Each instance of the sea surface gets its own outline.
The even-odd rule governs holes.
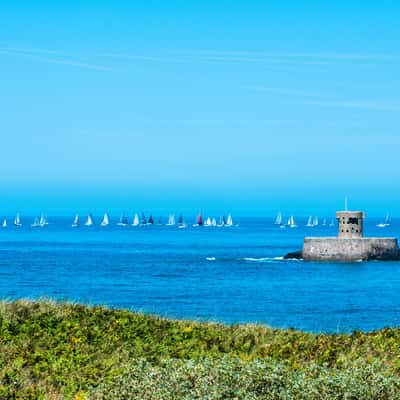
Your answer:
[[[282,229],[274,225],[271,218],[242,218],[237,220],[239,226],[227,228],[197,227],[190,226],[186,229],[168,226],[118,227],[115,218],[107,228],[98,226],[100,218],[94,218],[96,226],[71,228],[71,218],[49,218],[49,225],[43,228],[30,228],[31,218],[22,218],[23,226],[0,229],[0,298],[5,299],[27,298],[31,299],[48,298],[123,308],[175,318],[219,321],[227,323],[262,323],[275,327],[289,327],[316,332],[347,332],[355,330],[368,331],[388,326],[400,326],[400,262],[326,263],[282,260],[284,254],[301,248],[304,236],[332,236],[336,234],[337,227],[325,227],[305,228],[305,219],[298,219],[298,229]],[[365,235],[376,236],[400,236],[400,221],[393,220],[390,227],[382,229],[375,227],[377,220],[366,220]]]

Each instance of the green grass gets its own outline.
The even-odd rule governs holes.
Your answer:
[[[0,302],[0,399],[231,399],[400,399],[400,329],[386,329],[369,333],[354,332],[350,335],[316,335],[293,330],[278,330],[259,325],[227,325],[170,320],[127,311],[46,301],[34,302]]]

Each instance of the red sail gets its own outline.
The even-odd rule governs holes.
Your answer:
[[[200,213],[197,218],[197,224],[199,225],[203,225],[203,222],[201,213]]]

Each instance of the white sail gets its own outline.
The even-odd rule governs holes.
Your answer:
[[[14,220],[14,225],[18,227],[22,226],[21,219],[20,221],[20,216],[21,215],[17,214]]]
[[[39,218],[36,217],[35,216],[34,221],[31,225],[31,227],[40,227],[40,225]]]
[[[324,218],[322,224],[322,226],[326,226],[327,225],[327,221],[326,218]]]
[[[390,214],[388,213],[387,212],[384,222],[377,224],[377,228],[378,227],[382,228],[390,226]]]
[[[314,226],[312,220],[312,216],[309,216],[307,222],[306,226],[308,227],[312,227]]]
[[[313,221],[313,226],[318,226],[319,224],[318,216],[314,216]]]
[[[293,215],[292,214],[289,218],[288,222],[288,226],[291,228],[293,228],[297,227],[297,226],[294,219]]]
[[[39,222],[39,226],[42,227],[46,226],[48,223],[47,224],[47,219],[45,215],[43,214],[41,214]]]
[[[214,217],[211,222],[211,224],[213,227],[217,226],[217,222],[215,217]]]
[[[91,214],[89,214],[85,223],[85,226],[92,226],[93,224],[93,222]]]
[[[226,226],[231,227],[229,226],[233,226],[233,222],[231,214],[229,214],[227,218]]]
[[[175,215],[174,214],[170,214],[168,220],[167,226],[174,226],[176,223],[175,219]]]
[[[3,228],[7,228],[7,221],[8,220],[4,219],[2,225]]]
[[[79,227],[80,225],[80,221],[78,213],[77,215],[76,213],[73,224],[72,223],[72,227]]]
[[[135,226],[139,226],[140,224],[139,217],[140,216],[136,213],[134,217],[132,225]]]
[[[101,223],[101,226],[108,226],[109,224],[109,217],[107,213],[105,213],[103,217],[103,219]]]
[[[282,213],[279,211],[276,217],[275,222],[276,225],[281,225],[282,223]]]

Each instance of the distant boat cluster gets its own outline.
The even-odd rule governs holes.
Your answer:
[[[44,227],[48,225],[48,219],[46,215],[42,214],[41,213],[40,217],[35,217],[33,222],[31,225],[32,228],[40,227]],[[15,218],[14,217],[13,225],[17,227],[22,227],[22,222],[20,216],[20,214],[17,214]],[[4,219],[2,225],[3,228],[7,228],[8,224],[7,219]]]
[[[116,225],[124,227],[129,226],[161,225],[170,226],[178,226],[180,229],[189,227],[181,213],[176,221],[174,213],[169,215],[167,223],[164,225],[162,218],[159,218],[156,223],[151,213],[148,218],[143,212],[140,216],[136,213],[130,223],[128,216],[122,214]],[[208,217],[204,219],[201,213],[199,213],[192,227],[198,227],[202,226],[209,227],[230,227],[235,226],[231,215],[229,213],[227,217],[223,216],[220,217],[218,223],[216,217]],[[93,217],[90,212],[82,224],[79,214],[75,214],[71,227],[76,228],[83,226],[89,227],[95,225]],[[48,219],[46,215],[43,214],[39,217],[35,217],[33,222],[30,226],[33,228],[40,227],[45,227],[48,223]],[[111,225],[112,223],[108,213],[105,213],[99,225],[103,227]],[[19,214],[17,214],[13,222],[14,227],[20,227],[23,225]],[[8,224],[7,219],[3,219],[2,228],[7,228]]]
[[[275,220],[275,225],[277,225],[282,228],[287,228],[285,227],[293,228],[297,228],[299,225],[296,223],[293,215],[289,216],[286,222],[281,212],[278,212],[278,213]],[[310,215],[307,220],[306,227],[316,227],[320,225],[323,226],[327,226],[331,227],[335,226],[334,218],[333,220],[332,218],[330,222],[328,225],[327,219],[323,217],[322,223],[319,222],[319,220],[318,216],[314,216]]]
[[[140,216],[136,213],[131,221],[124,213],[115,224],[122,227],[131,226],[159,225],[172,226],[177,226],[181,228],[189,227],[181,213],[177,220],[174,214],[170,214],[166,223],[164,223],[161,217],[155,221],[151,213],[148,217],[142,212]],[[204,226],[205,227],[226,227],[239,226],[234,223],[231,214],[226,217],[221,215],[217,221],[217,217],[210,217],[204,218],[200,212],[196,218],[195,223],[191,226],[196,227]],[[281,212],[278,212],[274,224],[282,228],[298,228],[299,226],[292,214],[286,219]],[[328,224],[326,217],[320,222],[319,217],[310,215],[307,220],[305,227],[311,228],[320,226],[325,227],[335,227],[335,220],[333,217]],[[71,227],[76,228],[83,226],[90,227],[96,225],[90,212],[82,223],[79,214],[75,215]],[[42,214],[38,217],[35,217],[30,227],[35,228],[44,227],[49,224],[47,215]],[[379,228],[385,228],[391,226],[391,218],[388,212],[384,220],[376,225]],[[113,224],[108,213],[105,213],[101,221],[98,225],[104,227],[108,226]],[[12,222],[15,227],[20,227],[23,225],[19,214],[17,214]],[[5,218],[1,226],[4,228],[8,228],[8,222]]]
[[[287,228],[285,227],[293,228],[297,228],[299,225],[296,223],[293,215],[290,215],[287,220],[283,216],[281,212],[278,212],[275,221],[275,225],[277,225],[281,228]],[[320,226],[327,227],[325,226],[334,227],[335,225],[335,219],[332,218],[328,225],[327,219],[323,218],[321,224],[318,217],[319,216],[314,216],[310,215],[307,220],[305,226],[310,228]],[[391,226],[391,218],[389,213],[387,213],[385,218],[383,222],[377,224],[376,227],[383,228]]]

